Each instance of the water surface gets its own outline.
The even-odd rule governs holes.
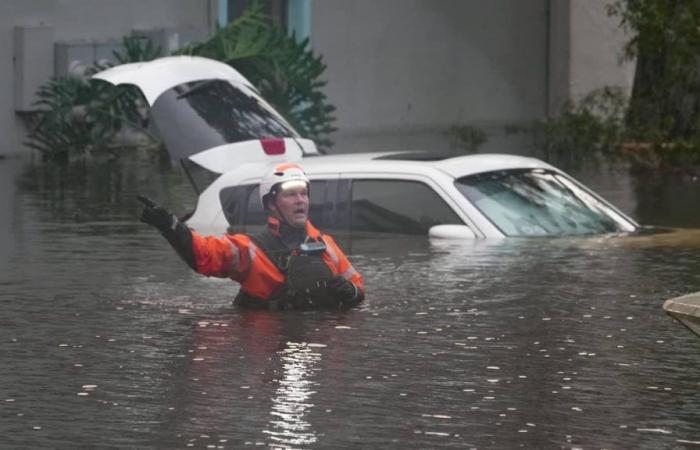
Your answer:
[[[0,447],[240,448],[247,446],[290,448],[695,448],[700,447],[699,339],[662,312],[664,299],[700,289],[700,239],[512,239],[450,244],[407,237],[367,236],[345,244],[356,267],[365,275],[369,298],[361,308],[344,312],[290,312],[240,311],[230,306],[237,289],[235,283],[193,275],[157,233],[137,221],[136,191],[147,193],[177,209],[193,201],[182,178],[153,161],[139,164],[105,163],[94,167],[54,169],[13,160],[0,161],[3,210],[0,220],[0,440]]]

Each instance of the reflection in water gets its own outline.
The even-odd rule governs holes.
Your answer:
[[[314,344],[287,342],[286,348],[280,352],[282,361],[283,375],[272,401],[273,403],[271,415],[273,416],[269,423],[270,428],[263,431],[270,436],[273,446],[279,448],[292,448],[312,444],[317,441],[317,437],[306,417],[310,409],[314,406],[310,401],[310,397],[316,392],[312,390],[316,382],[310,379],[315,371],[314,366],[321,360],[321,354],[314,351],[314,348],[323,347],[323,344]]]

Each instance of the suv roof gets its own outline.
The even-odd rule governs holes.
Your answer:
[[[376,153],[360,153],[336,155],[326,155],[310,157],[304,157],[300,163],[309,174],[325,172],[331,169],[336,172],[340,166],[343,172],[404,171],[413,171],[419,168],[424,169],[430,167],[441,171],[455,178],[477,173],[518,168],[530,168],[557,169],[537,159],[521,156],[502,154],[478,154],[447,157],[443,155],[434,159],[425,157],[426,152],[378,152]]]

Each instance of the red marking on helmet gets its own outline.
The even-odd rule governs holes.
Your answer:
[[[272,138],[264,138],[259,140],[260,141],[264,151],[267,155],[280,155],[285,153],[285,146],[284,139]]]
[[[300,166],[294,163],[293,163],[285,162],[287,163],[282,163],[275,166],[275,168],[276,176],[278,172],[280,176],[282,175],[285,170],[292,168],[296,168],[300,170],[302,170]]]

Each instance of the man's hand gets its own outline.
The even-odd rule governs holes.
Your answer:
[[[342,302],[348,302],[353,301],[357,297],[358,293],[358,289],[354,285],[354,284],[342,276],[336,274],[331,280],[329,284],[331,290],[338,300]]]
[[[148,198],[137,194],[137,198],[144,206],[140,218],[141,221],[158,229],[178,253],[193,270],[197,270],[197,265],[192,243],[192,233],[188,227],[177,219],[177,217],[167,210]]]
[[[140,218],[141,221],[158,229],[162,233],[173,232],[178,222],[177,218],[170,212],[161,206],[158,205],[150,199],[141,195],[137,195],[137,199],[143,203],[144,205]]]

